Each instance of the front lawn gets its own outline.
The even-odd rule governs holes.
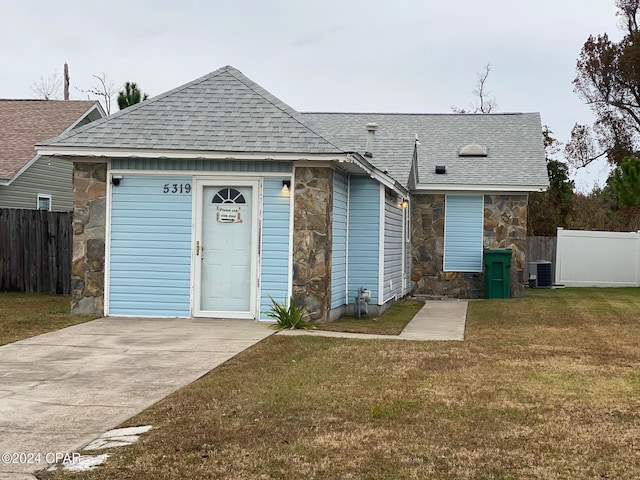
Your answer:
[[[135,417],[125,425],[153,425],[153,429],[132,446],[113,449],[107,463],[93,472],[74,474],[60,472],[42,474],[41,478],[68,479],[342,479],[640,479],[640,289],[528,290],[526,299],[470,301],[465,342],[424,342],[272,336]]]
[[[0,345],[6,344],[80,323],[96,318],[95,316],[70,315],[70,297],[64,296],[17,293],[0,293]]]
[[[380,315],[363,315],[359,318],[355,316],[347,315],[341,317],[333,322],[320,324],[316,324],[317,329],[335,331],[355,333],[390,335],[399,335],[410,321],[424,305],[424,302],[419,300],[403,299],[394,304]]]

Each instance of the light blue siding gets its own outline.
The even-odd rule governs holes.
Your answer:
[[[333,199],[332,214],[333,218],[332,227],[332,237],[333,241],[332,248],[331,294],[331,308],[335,308],[349,303],[346,293],[347,261],[347,223],[348,219],[347,210],[347,177],[343,174],[339,172],[335,172],[333,182]]]
[[[164,184],[192,185],[192,177],[138,176],[126,176],[119,185],[112,188],[110,265],[109,286],[109,314],[113,316],[124,315],[175,317],[188,317],[190,312],[191,225],[192,209],[192,194],[185,191],[181,194],[164,193]]]
[[[370,290],[372,295],[371,303],[378,304],[379,256],[380,215],[380,183],[368,177],[360,177],[350,176],[349,210],[348,266],[349,276],[348,282],[349,296],[349,303],[352,303],[360,286]]]
[[[444,257],[444,271],[475,272],[482,272],[483,226],[483,196],[447,195],[446,200]]]
[[[267,320],[266,312],[270,309],[271,303],[269,296],[279,302],[288,301],[289,284],[290,214],[290,196],[282,193],[282,181],[290,177],[282,178],[268,178],[264,180],[263,199],[263,213],[262,230],[261,281],[260,318]]]
[[[113,159],[111,168],[118,170],[146,170],[150,171],[167,170],[172,170],[212,172],[255,172],[259,173],[266,172],[291,173],[293,169],[292,162],[282,161],[252,161],[197,159],[186,160],[168,159],[151,159],[127,158],[125,159]]]
[[[402,255],[403,249],[403,218],[402,209],[395,197],[387,195],[385,202],[384,248],[384,281],[383,304],[397,296],[402,297],[402,265],[403,259]]]

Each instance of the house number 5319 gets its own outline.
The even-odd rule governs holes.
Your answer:
[[[191,193],[191,186],[188,182],[187,184],[164,184],[163,193],[167,194],[168,193],[174,194]]]

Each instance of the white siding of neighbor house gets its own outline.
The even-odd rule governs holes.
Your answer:
[[[347,296],[346,286],[347,276],[347,249],[348,227],[348,214],[347,210],[348,206],[348,178],[343,174],[339,172],[334,172],[333,187],[333,202],[332,211],[333,215],[332,234],[332,260],[331,283],[331,308],[335,308],[349,303]]]
[[[384,230],[384,262],[383,303],[398,297],[402,297],[403,245],[403,217],[402,208],[395,195],[386,195],[385,201]]]
[[[0,208],[37,209],[37,200],[38,194],[51,195],[51,211],[73,211],[73,191],[72,186],[73,164],[70,160],[48,157],[40,157],[8,186],[0,186]]]
[[[161,176],[127,175],[118,186],[112,187],[109,264],[108,269],[109,287],[108,292],[109,306],[108,311],[110,316],[125,315],[172,317],[188,317],[190,313],[190,289],[192,214],[192,176]],[[190,192],[183,188],[183,193],[164,193],[164,184],[190,185]]]
[[[379,276],[380,268],[379,264],[380,244],[380,198],[381,190],[378,182],[368,177],[350,176],[349,200],[348,245],[348,293],[349,303],[353,303],[360,286],[371,291],[371,304],[378,304],[381,297],[379,293]]]
[[[482,272],[483,234],[483,197],[475,195],[446,195],[445,220],[444,261],[444,271],[469,272]]]

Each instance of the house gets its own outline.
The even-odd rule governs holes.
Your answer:
[[[73,207],[72,173],[73,167],[72,162],[68,160],[41,156],[36,153],[35,144],[57,135],[67,132],[105,116],[98,102],[94,101],[26,100],[10,100],[0,99],[0,208],[33,209],[40,209],[56,211],[71,211]]]
[[[548,180],[539,113],[471,114],[374,114],[346,113],[303,113],[304,121],[347,151],[366,151],[362,133],[363,125],[370,124],[378,125],[371,162],[405,186],[411,191],[411,238],[413,255],[411,281],[415,282],[414,293],[477,299],[484,291],[483,248],[512,248],[511,296],[518,297],[524,295],[526,262],[526,238],[528,193],[547,190]]]
[[[540,121],[538,114],[491,116],[406,116],[351,114],[301,114],[231,67],[224,67],[187,84],[37,146],[39,154],[74,160],[74,242],[72,305],[75,312],[121,316],[210,317],[265,319],[271,297],[281,302],[292,296],[305,303],[314,320],[329,321],[347,311],[361,287],[370,291],[372,309],[382,309],[415,289],[468,296],[482,276],[475,259],[483,244],[518,246],[525,233],[527,192],[546,188],[547,182]],[[431,169],[443,162],[446,174],[432,174]],[[459,155],[460,142],[472,155]],[[458,241],[470,237],[472,247]],[[441,123],[451,132],[444,138]]]

